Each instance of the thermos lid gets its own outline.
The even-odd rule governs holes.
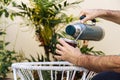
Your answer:
[[[74,34],[76,31],[75,27],[72,25],[68,25],[66,28],[66,33],[70,35],[74,35]]]

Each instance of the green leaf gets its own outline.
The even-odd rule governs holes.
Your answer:
[[[10,45],[10,42],[6,42],[5,45],[6,47],[9,43]]]
[[[5,17],[9,17],[9,13],[5,8],[4,13],[5,11]]]
[[[31,59],[26,58],[24,59],[28,61],[28,62],[32,62]]]
[[[92,47],[88,50],[92,51],[94,47]]]
[[[16,2],[12,2],[12,6],[15,7],[17,6]]]
[[[55,5],[54,6],[54,7],[58,12],[59,8]]]
[[[27,8],[26,3],[25,5],[22,1],[22,5],[24,9]]]
[[[8,0],[4,0],[4,3],[7,4],[8,2]]]
[[[5,32],[1,32],[0,30],[0,35],[7,34]]]
[[[10,19],[13,20],[14,20],[14,16],[13,12],[10,16]]]
[[[44,58],[43,55],[40,61],[44,61]]]
[[[39,53],[37,53],[37,60],[40,61],[41,61]]]
[[[65,8],[67,5],[67,1],[65,1],[64,4]]]
[[[31,55],[30,56],[32,61],[35,62],[36,62],[35,58]]]
[[[58,4],[58,5],[61,10],[62,5],[60,4]]]
[[[4,11],[5,10],[0,10],[0,17],[1,17]]]

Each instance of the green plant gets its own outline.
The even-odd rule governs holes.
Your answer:
[[[3,14],[6,18],[10,17],[13,21],[13,17],[17,14],[15,14],[11,12],[10,13],[8,7],[12,2],[12,0],[0,0],[0,18]]]
[[[16,50],[8,50],[6,47],[11,43],[5,41],[7,40],[5,40],[6,34],[6,26],[2,26],[1,24],[0,29],[0,79],[5,80],[5,79],[7,76],[7,74],[12,72],[11,67],[12,63],[16,62],[20,62],[20,61],[24,60],[23,54],[16,52],[14,51]],[[9,13],[8,6],[11,4],[12,0],[0,0],[0,21],[4,21],[6,19],[10,17],[13,21],[13,19],[14,13],[10,12]],[[7,25],[6,23],[2,23],[2,24]]]
[[[30,55],[30,58],[26,58],[27,61],[30,62],[41,62],[50,61],[49,58],[44,57],[44,56],[37,53],[37,57],[32,57],[34,56]],[[51,80],[50,75],[50,71],[44,70],[46,71],[42,70],[41,73],[42,71],[43,79],[47,80]],[[39,80],[39,75],[37,71],[35,70],[34,69],[33,74],[35,80]]]
[[[11,72],[11,67],[12,63],[21,61],[23,59],[24,60],[22,55],[17,53],[13,50],[11,51],[6,49],[6,47],[9,43],[10,42],[5,42],[5,35],[6,35],[4,31],[3,32],[1,28],[0,33],[0,37],[4,39],[1,39],[0,42],[0,77],[5,78],[7,77],[7,74]],[[21,60],[20,61],[20,59],[21,59]]]
[[[92,55],[104,55],[106,54],[102,51],[98,51],[94,50],[93,51],[94,47],[90,47],[90,49],[87,44],[87,46],[85,45],[86,46],[83,45],[80,49],[80,50],[83,54]]]
[[[30,54],[30,58],[24,58],[29,62],[41,62],[50,61],[50,59],[45,57],[46,56],[40,55],[38,52],[36,57],[34,57],[31,55]]]
[[[60,32],[59,30],[63,27],[64,27],[65,24],[67,24],[72,21],[75,20],[75,17],[71,16],[73,15],[68,16],[67,13],[63,12],[65,11],[69,8],[73,7],[77,4],[78,4],[83,0],[79,0],[72,3],[70,3],[66,0],[29,0],[30,2],[30,6],[28,6],[24,3],[22,1],[21,5],[17,5],[16,3],[13,3],[13,6],[18,8],[23,11],[16,14],[22,16],[30,21],[33,25],[36,33],[35,33],[41,44],[39,45],[44,47],[45,53],[48,59],[50,53],[55,54],[55,49],[57,41],[57,38],[62,36],[58,33]]]

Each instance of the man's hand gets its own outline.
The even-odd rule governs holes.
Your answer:
[[[76,63],[78,59],[81,54],[80,49],[79,48],[75,48],[67,43],[62,39],[58,39],[58,42],[61,44],[57,44],[56,47],[57,47],[56,52],[58,55],[55,55],[54,57],[59,60],[63,60],[68,61],[74,64],[76,64]]]
[[[85,23],[86,21],[96,19],[94,18],[102,16],[106,14],[104,10],[100,9],[88,9],[84,10],[81,10],[80,14],[80,18],[82,16],[86,16],[84,18],[80,20],[81,23]]]

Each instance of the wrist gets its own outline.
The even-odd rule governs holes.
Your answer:
[[[109,10],[100,9],[96,10],[100,13],[98,14],[100,15],[96,16],[101,18],[107,16],[109,14]]]
[[[84,67],[88,62],[88,58],[87,55],[82,54],[77,57],[75,65],[78,66]]]
[[[98,17],[105,19],[107,19],[111,16],[112,16],[113,11],[111,10],[100,9],[98,10],[99,14]]]

